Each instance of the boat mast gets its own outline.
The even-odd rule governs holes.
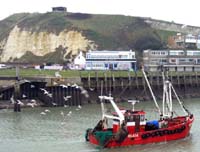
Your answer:
[[[172,117],[172,96],[171,92],[172,88],[172,85],[170,81],[165,79],[165,76],[163,71],[162,70],[163,84],[163,117],[167,117],[166,118]]]
[[[160,108],[157,102],[151,87],[148,80],[145,72],[143,66],[142,68],[142,72],[143,74],[149,89],[151,94],[153,98],[153,100],[157,109],[158,109],[159,114],[162,115]]]
[[[167,80],[165,79],[165,75],[164,72],[166,71],[162,71],[163,83],[163,116],[166,117],[172,117],[173,112],[172,109],[173,105],[172,104],[172,90],[174,94],[175,94],[176,98],[178,101],[182,109],[185,113],[186,114],[190,115],[191,114],[188,109],[186,109],[182,102],[180,100],[171,82],[169,81],[171,80]],[[168,73],[167,75],[167,79],[168,79]],[[165,105],[166,103],[166,107]]]

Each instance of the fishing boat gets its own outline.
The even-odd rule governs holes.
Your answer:
[[[162,71],[163,81],[163,90],[162,111],[157,102],[154,94],[151,87],[144,69],[142,69],[143,74],[146,82],[150,91],[159,115],[157,120],[147,120],[145,116],[146,112],[142,110],[135,110],[135,104],[139,101],[135,100],[128,100],[133,105],[132,109],[123,109],[119,108],[115,102],[113,97],[109,96],[98,96],[101,102],[102,118],[93,129],[90,128],[86,130],[85,139],[92,144],[107,148],[116,147],[120,147],[134,145],[162,142],[163,142],[181,139],[187,137],[190,133],[190,129],[191,129],[194,118],[193,114],[188,110],[180,100],[172,84],[169,79],[165,75]],[[180,106],[184,112],[184,115],[179,116],[175,116],[175,112],[173,108],[172,99],[172,94],[174,94]],[[109,114],[106,112],[104,102],[105,100],[110,102],[112,106],[115,111],[113,113]],[[108,120],[111,120],[111,127],[108,127]]]

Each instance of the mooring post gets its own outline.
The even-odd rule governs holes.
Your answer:
[[[107,84],[108,86],[107,81],[107,76],[106,72],[104,72],[104,77],[105,87],[105,91],[106,95],[108,92],[107,87],[108,87]]]
[[[71,106],[72,106],[72,88],[70,84],[68,87],[68,91],[66,92],[68,92],[68,96],[71,96],[67,101],[68,101],[68,105]]]
[[[21,106],[18,100],[22,97],[21,96],[20,84],[18,80],[17,81],[14,86],[14,92],[13,96],[14,104],[14,112],[21,112]]]
[[[186,84],[186,77],[184,72],[183,75],[184,85],[185,93],[186,91],[186,87],[187,89]]]
[[[135,78],[136,82],[135,80],[136,84],[136,88],[138,89],[139,88],[138,77],[136,71],[135,73]]]
[[[128,73],[128,86],[130,90],[131,88],[131,83],[132,79],[131,81],[131,75],[129,70]]]
[[[96,89],[98,93],[99,88],[99,84],[98,73],[99,72],[95,71],[96,84]]]
[[[21,106],[19,102],[17,101],[15,101],[14,106],[14,112],[21,112]]]
[[[75,91],[76,86],[75,88],[74,84],[71,88],[72,90],[72,106],[76,105],[75,104],[76,97],[74,96],[76,96]]]
[[[150,76],[149,74],[150,78],[150,84],[152,87],[153,83],[153,76],[154,74],[150,72],[149,71]]]
[[[79,87],[77,85],[75,88],[75,94],[74,92],[75,96],[75,104],[73,105],[78,106],[79,104],[79,97],[78,93]]]
[[[114,73],[112,73],[112,77],[113,85],[113,90],[115,90],[115,86],[116,86],[115,82],[115,78]]]
[[[199,86],[198,79],[197,72],[195,72],[195,76],[196,86],[198,87]]]
[[[80,87],[78,92],[79,98],[79,105],[82,105],[82,99],[81,90]]]
[[[91,88],[91,81],[90,72],[88,75],[88,87]]]
[[[145,79],[146,78],[142,77],[142,84],[144,89],[145,95],[146,93],[146,84]]]
[[[189,73],[190,84],[193,88],[193,83],[192,79],[193,77],[193,73],[191,76]]]
[[[179,74],[177,72],[176,74],[178,82],[178,86],[180,90],[180,81]]]

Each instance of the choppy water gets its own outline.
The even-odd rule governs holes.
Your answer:
[[[190,136],[184,139],[162,143],[143,145],[132,146],[123,148],[102,149],[98,147],[91,145],[85,141],[84,137],[86,129],[94,126],[101,117],[101,112],[100,105],[97,104],[85,105],[79,110],[77,107],[57,108],[32,108],[22,109],[22,113],[15,113],[11,110],[0,110],[0,152],[92,152],[96,151],[109,152],[158,152],[160,151],[165,152],[189,152],[200,152],[200,130],[199,126],[200,122],[200,99],[193,99],[191,100],[185,100],[186,106],[193,112],[195,117],[195,121],[192,128]],[[148,114],[147,118],[151,119],[156,117],[156,114],[153,109],[155,109],[153,103],[154,102],[142,102],[138,104],[137,103],[136,108],[146,110]],[[46,115],[41,115],[40,113],[45,111],[45,109],[49,109],[51,111],[46,113]],[[120,106],[128,107],[129,105],[126,103],[120,103]],[[106,105],[109,107],[111,105]]]

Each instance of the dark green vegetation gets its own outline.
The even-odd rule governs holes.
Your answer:
[[[94,41],[98,45],[97,49],[102,50],[127,50],[131,49],[136,51],[139,56],[141,56],[141,51],[145,49],[159,49],[166,48],[167,37],[174,34],[174,32],[167,31],[163,31],[151,28],[150,25],[145,22],[143,18],[127,16],[119,15],[97,15],[77,13],[55,13],[49,12],[44,14],[36,13],[24,13],[16,14],[12,15],[5,19],[0,22],[0,41],[7,37],[11,29],[16,25],[22,29],[27,30],[34,32],[38,32],[43,31],[52,32],[57,34],[64,30],[74,30],[79,31],[90,40]],[[35,62],[44,62],[48,61],[60,63],[62,59],[63,49],[58,49],[57,53],[47,55],[43,57],[34,56],[30,53],[27,53],[23,58],[17,61],[26,62],[33,62],[33,57]]]

